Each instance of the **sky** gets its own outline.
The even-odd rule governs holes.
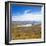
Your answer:
[[[12,4],[11,7],[11,9],[12,21],[41,21],[42,16],[41,13],[41,6],[23,6],[21,5],[19,6],[15,4]]]

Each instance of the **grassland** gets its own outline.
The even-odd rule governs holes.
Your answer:
[[[17,27],[17,25],[11,25],[11,36],[12,40],[19,39],[36,39],[41,38],[41,25],[34,25],[30,27]]]

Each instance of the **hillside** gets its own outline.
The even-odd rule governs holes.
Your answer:
[[[30,27],[18,27],[15,25],[11,25],[11,36],[13,40],[18,39],[36,39],[41,38],[41,25],[39,23],[38,25],[34,25]]]

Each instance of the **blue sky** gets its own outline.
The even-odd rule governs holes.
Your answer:
[[[40,20],[41,18],[41,6],[17,6],[16,4],[12,4],[11,7],[11,9],[12,21],[27,21],[36,20]]]
[[[16,17],[18,14],[24,14],[25,10],[31,10],[28,12],[29,14],[29,12],[35,14],[33,13],[37,14],[36,13],[40,14],[41,8],[41,6],[18,6],[14,4],[14,5],[11,6],[11,10],[12,16],[14,13]]]

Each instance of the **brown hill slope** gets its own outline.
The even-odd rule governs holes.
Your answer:
[[[41,25],[34,25],[30,27],[18,27],[15,25],[13,26],[12,24],[11,29],[11,36],[13,40],[18,39],[36,39],[41,38]]]

